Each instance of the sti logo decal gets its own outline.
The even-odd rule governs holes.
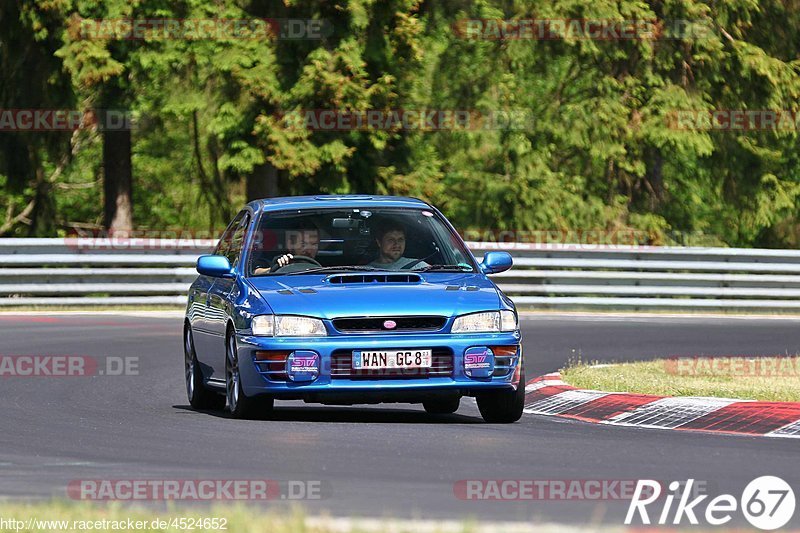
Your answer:
[[[290,380],[295,381],[313,381],[319,375],[319,357],[316,353],[308,351],[300,351],[290,354],[287,363],[287,374]]]
[[[317,364],[317,359],[316,355],[311,357],[295,357],[292,362],[292,371],[316,370]]]
[[[465,355],[465,368],[475,369],[478,368],[486,368],[490,366],[486,352],[481,355],[475,354],[469,354]]]
[[[494,370],[495,360],[493,352],[486,347],[476,347],[465,350],[464,357],[464,371],[467,376],[474,378],[490,378]]]
[[[468,355],[464,358],[464,362],[469,365],[477,365],[472,368],[479,368],[487,364],[486,359],[486,354],[482,355]]]

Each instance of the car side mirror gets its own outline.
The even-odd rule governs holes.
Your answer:
[[[480,265],[481,271],[485,274],[495,274],[509,270],[513,264],[513,258],[508,252],[496,251],[485,253],[482,263]]]
[[[218,255],[203,255],[198,258],[196,266],[197,272],[203,275],[220,278],[229,278],[233,277],[233,270],[227,257]]]

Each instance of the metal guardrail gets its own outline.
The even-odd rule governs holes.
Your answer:
[[[492,278],[521,307],[547,309],[581,308],[632,309],[674,309],[794,311],[800,308],[800,250],[606,246],[510,243],[505,244],[470,242],[469,246],[477,257],[490,250],[507,250],[514,256],[515,268]],[[186,290],[196,275],[194,268],[196,257],[211,250],[215,242],[210,240],[121,241],[76,239],[0,239],[0,306],[71,305],[185,305]]]

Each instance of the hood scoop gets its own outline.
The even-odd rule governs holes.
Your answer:
[[[348,274],[346,275],[337,275],[329,277],[327,281],[332,284],[341,284],[345,285],[354,284],[396,283],[406,284],[413,283],[419,283],[423,280],[419,275],[415,274]]]

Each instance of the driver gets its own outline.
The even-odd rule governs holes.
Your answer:
[[[406,246],[406,232],[404,226],[398,222],[393,221],[389,221],[378,226],[376,232],[376,240],[378,247],[378,257],[373,261],[368,264],[368,266],[390,270],[400,270],[405,267],[414,268],[421,268],[429,266],[426,262],[412,258],[408,258],[403,256]]]
[[[314,260],[319,250],[319,231],[317,227],[309,222],[301,223],[298,228],[294,230],[286,231],[286,247],[288,252],[275,257],[272,262],[270,267],[258,268],[254,270],[254,275],[260,275],[276,271],[281,268],[291,263],[295,256],[304,256]]]

